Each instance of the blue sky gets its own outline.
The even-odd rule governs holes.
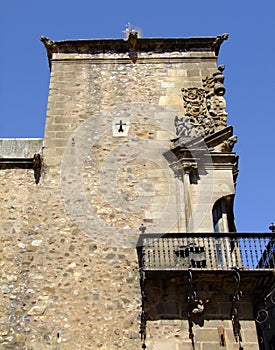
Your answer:
[[[131,22],[136,28],[141,29],[143,37],[172,37],[215,36],[226,32],[230,35],[228,40],[222,44],[218,64],[225,64],[225,81],[228,119],[239,139],[234,149],[240,156],[240,174],[238,179],[235,212],[238,231],[267,231],[270,223],[275,220],[275,169],[274,148],[275,115],[273,107],[275,99],[275,24],[275,1],[215,0],[199,0],[195,1],[173,0],[168,2],[152,0],[126,1],[127,0],[105,1],[80,0],[76,1],[54,0],[0,0],[0,36],[1,44],[0,67],[1,74],[0,85],[0,137],[43,137],[49,80],[49,69],[45,49],[39,40],[40,34],[55,40],[101,38],[121,38],[127,22]]]

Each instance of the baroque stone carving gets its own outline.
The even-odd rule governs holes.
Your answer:
[[[207,136],[226,126],[227,113],[225,111],[226,104],[223,96],[225,92],[225,89],[223,85],[224,77],[222,73],[224,69],[224,65],[221,65],[213,75],[205,78],[202,82],[203,84],[203,88],[192,87],[182,89],[182,95],[185,111],[185,115],[182,117],[175,116],[176,135],[180,137],[194,137],[199,135],[203,136]]]
[[[187,89],[183,89],[182,88],[185,111],[185,115],[188,116],[192,116],[197,117],[201,115],[205,115],[207,112],[205,100],[206,94],[204,89],[198,88],[189,88]]]
[[[176,130],[176,135],[180,137],[196,137],[200,135],[205,136],[209,135],[215,131],[215,125],[213,119],[210,117],[205,117],[201,115],[197,117],[189,116],[180,117],[176,116],[174,122]]]
[[[225,67],[224,65],[220,65],[215,73],[210,77],[206,77],[203,81],[203,86],[206,92],[206,102],[208,111],[210,115],[214,118],[215,122],[216,128],[219,129],[226,126],[227,114],[225,110],[226,106],[225,100],[223,96],[225,93],[225,89],[223,85],[224,79],[223,71]]]

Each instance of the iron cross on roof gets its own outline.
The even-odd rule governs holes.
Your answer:
[[[119,121],[121,122],[114,124],[118,126],[119,126],[118,132],[124,132],[123,126],[126,126],[127,124],[122,122],[122,120]]]

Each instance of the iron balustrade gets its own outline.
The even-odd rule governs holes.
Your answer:
[[[275,233],[185,233],[153,234],[145,233],[140,235],[137,246],[140,262],[140,266],[143,271],[150,270],[186,270],[190,268],[204,270],[230,270],[235,267],[245,270],[273,270],[275,265]]]

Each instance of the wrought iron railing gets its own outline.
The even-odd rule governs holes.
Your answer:
[[[275,265],[275,233],[269,233],[185,233],[163,234],[147,234],[145,233],[140,236],[138,243],[138,250],[140,262],[143,270],[184,270],[188,268],[206,270],[228,270],[237,267],[244,270],[263,269],[274,269]]]

